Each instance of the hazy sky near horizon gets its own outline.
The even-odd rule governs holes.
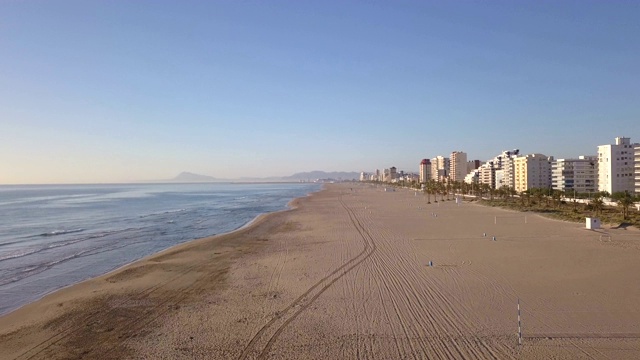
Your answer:
[[[627,136],[640,143],[640,1],[336,1],[0,1],[0,184],[114,182],[167,179],[184,170],[222,178],[280,176],[302,171],[366,171],[393,166],[406,171],[417,171],[419,160],[462,150],[472,159],[486,160],[504,150],[518,148],[524,153],[539,152],[559,158],[595,153],[597,145],[611,143],[616,136]]]

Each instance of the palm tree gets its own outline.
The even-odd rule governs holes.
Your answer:
[[[435,188],[435,182],[433,179],[429,179],[426,183],[425,185],[425,189],[424,190],[427,195],[427,203],[430,204],[431,204],[430,197],[433,192],[434,194]]]
[[[458,181],[453,181],[451,185],[454,196],[454,198],[457,193],[458,195],[461,187],[461,183]]]
[[[480,185],[480,198],[482,199],[483,194],[489,192],[491,188],[491,186],[489,184],[483,183],[481,184]]]
[[[564,192],[560,190],[552,190],[551,195],[558,209],[559,208],[560,208],[561,201],[562,195],[563,197]]]
[[[602,214],[601,213],[602,211],[604,206],[604,202],[600,194],[596,194],[591,204],[593,209],[595,210],[596,215]]]
[[[577,212],[577,196],[578,194],[574,187],[573,192],[573,202],[572,200],[573,207],[573,211],[576,212]]]
[[[440,201],[445,201],[445,195],[447,195],[447,191],[446,184],[442,182],[438,182],[438,189],[441,196]]]
[[[629,208],[634,202],[634,196],[627,191],[623,192],[616,192],[611,195],[611,197],[618,205],[622,209],[623,219],[628,220]]]
[[[524,206],[525,204],[525,200],[527,200],[527,205],[529,205],[530,201],[530,193],[527,191],[523,191],[521,192],[520,193],[520,197],[521,205]]]
[[[474,183],[473,182],[471,190],[473,194],[477,197],[481,197],[482,193],[481,187],[482,188],[481,183],[476,183],[478,182]]]
[[[545,189],[546,197],[546,206],[549,206],[551,201],[553,198],[552,190],[549,186],[549,188]]]
[[[448,182],[444,183],[446,194],[446,200],[450,200],[453,191],[453,187],[451,182],[450,181],[446,181]]]
[[[469,192],[472,186],[472,184],[469,184],[465,182],[462,182],[460,185],[460,190],[463,196],[463,200],[465,196],[465,194],[466,196]]]
[[[531,188],[529,190],[534,197],[536,198],[537,202],[537,203],[539,206],[542,202],[543,197],[544,199],[544,189],[538,188]]]
[[[489,187],[488,192],[489,190],[490,197],[490,201],[493,201],[494,200],[494,196],[496,192],[496,189],[492,187]]]

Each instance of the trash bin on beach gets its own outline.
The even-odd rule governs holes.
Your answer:
[[[586,220],[586,229],[599,229],[601,224],[600,223],[600,219],[587,217]]]

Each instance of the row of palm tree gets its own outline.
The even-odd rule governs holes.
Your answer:
[[[572,202],[573,210],[577,211],[577,199],[589,199],[588,205],[597,215],[601,215],[605,205],[605,198],[609,198],[617,203],[625,220],[629,219],[630,209],[634,202],[640,201],[640,196],[636,196],[626,191],[610,194],[605,191],[589,193],[579,193],[573,190],[569,191],[564,191],[548,188],[533,188],[520,192],[509,186],[504,186],[498,189],[492,188],[489,184],[471,183],[456,181],[441,182],[429,179],[424,185],[417,182],[397,184],[391,185],[403,186],[424,191],[427,197],[427,203],[431,203],[432,195],[434,202],[450,200],[451,196],[458,194],[463,196],[470,195],[474,196],[478,199],[485,199],[492,202],[497,198],[503,201],[513,202],[515,197],[519,197],[520,205],[528,207],[532,206],[534,199],[536,204],[540,204],[544,202],[546,207],[554,206],[559,210],[567,200]]]

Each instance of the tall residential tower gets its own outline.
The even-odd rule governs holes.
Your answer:
[[[557,190],[580,193],[587,193],[597,191],[597,156],[581,156],[577,159],[559,159],[551,163],[552,171],[552,188]]]
[[[631,193],[635,192],[634,169],[634,145],[631,144],[630,138],[622,137],[615,137],[615,144],[602,145],[598,146],[598,191],[605,191],[611,194],[619,192],[627,191]]]
[[[462,182],[467,174],[467,153],[459,151],[455,151],[451,153],[450,160],[450,167],[449,176],[452,181],[457,181]]]
[[[514,158],[514,174],[515,182],[514,187],[517,192],[521,192],[533,188],[551,188],[551,162],[554,158],[541,154],[531,154],[525,156]]]
[[[429,159],[423,159],[420,164],[419,169],[419,182],[424,184],[425,183],[430,179],[431,179],[431,163]]]
[[[636,194],[640,195],[640,144],[636,144],[634,149],[635,151],[635,172],[634,170],[635,176],[635,190]]]

